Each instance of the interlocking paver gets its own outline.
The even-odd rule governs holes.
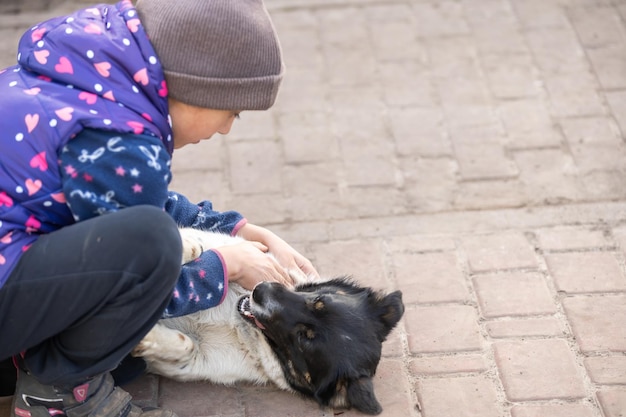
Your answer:
[[[487,318],[506,316],[516,316],[531,315],[552,314],[557,311],[543,275],[537,273],[505,272],[475,276],[473,279],[482,315]]]
[[[227,137],[175,151],[171,188],[196,201],[210,199],[218,210],[238,209],[252,222],[270,227],[313,261],[323,275],[350,274],[361,283],[388,291],[402,289],[407,313],[388,338],[374,383],[386,417],[623,417],[626,404],[626,164],[626,4],[621,0],[266,0],[282,43],[287,70],[276,105],[269,112],[244,112]],[[272,387],[247,386],[224,387],[205,383],[181,383],[146,375],[127,387],[141,404],[171,406],[181,417],[332,416],[333,411]],[[13,64],[18,37],[36,21],[90,4],[89,0],[27,1],[0,6],[0,67]],[[0,417],[8,417],[10,398],[0,398]],[[350,410],[345,416],[362,415]]]
[[[614,384],[626,384],[626,356],[596,356],[586,358],[584,361],[585,366],[592,381],[599,384],[613,385]]]
[[[546,255],[547,265],[558,289],[570,293],[585,293],[619,291],[626,290],[626,277],[614,253],[608,252],[572,252]]]
[[[512,338],[548,336],[563,336],[565,333],[565,326],[553,317],[548,318],[536,318],[516,319],[496,321],[487,322],[485,326],[488,333],[492,338]]]
[[[458,373],[469,373],[484,372],[488,370],[488,365],[484,356],[479,354],[455,354],[450,356],[420,357],[411,360],[410,367],[412,374],[417,376],[428,375],[436,375]]]
[[[565,399],[584,398],[586,394],[581,371],[576,365],[573,354],[564,340],[556,339],[546,339],[544,340],[535,340],[508,342],[496,342],[494,346],[496,363],[501,374],[507,398],[513,401],[543,400],[560,398]]]
[[[626,294],[612,295],[582,296],[563,299],[563,305],[576,337],[578,345],[583,352],[600,351],[626,352],[626,327],[622,325],[626,320]]]
[[[539,245],[542,249],[560,251],[564,250],[585,249],[604,247],[609,246],[604,230],[593,230],[577,227],[557,227],[559,228],[541,229],[535,232]]]
[[[502,233],[502,234],[475,236],[469,236],[463,239],[462,243],[467,253],[470,269],[474,272],[479,272],[502,269],[523,268],[537,268],[537,261],[532,247],[524,235],[520,233]]]
[[[419,307],[408,308],[405,314],[405,321],[408,339],[409,350],[413,353],[435,353],[473,351],[480,350],[483,345],[477,322],[478,317],[473,307],[460,305],[445,306]]]
[[[469,377],[455,377],[420,380],[417,385],[418,394],[424,417],[498,417],[502,415],[501,409],[497,404],[497,396],[493,382],[483,376],[471,376]]]
[[[626,388],[613,388],[611,389],[603,389],[597,392],[597,396],[603,411],[605,417],[624,417],[626,414]]]
[[[177,382],[169,380],[162,380],[159,389],[159,405],[168,408],[175,410],[180,417],[234,415],[239,414],[241,410],[240,395],[238,388],[220,386],[208,383],[196,382]],[[179,395],[182,391],[186,394],[183,396]]]
[[[462,302],[469,299],[469,294],[464,277],[454,253],[445,252],[443,253],[411,254],[398,253],[392,255],[396,280],[405,291],[404,301],[408,303]]]
[[[516,405],[511,410],[511,417],[596,417],[593,408],[586,404],[569,404],[564,404],[531,405]]]

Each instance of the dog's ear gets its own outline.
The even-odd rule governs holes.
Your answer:
[[[404,305],[402,301],[402,291],[396,291],[378,299],[377,302],[377,307],[380,320],[383,326],[379,332],[379,339],[384,340],[400,320],[404,312]]]
[[[366,414],[375,415],[382,413],[382,408],[375,396],[374,392],[372,379],[369,377],[360,377],[362,378],[351,380],[349,381],[346,388],[346,398],[348,405]]]

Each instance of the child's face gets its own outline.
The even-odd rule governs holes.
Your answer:
[[[233,123],[239,113],[238,111],[209,109],[189,105],[170,98],[169,103],[170,116],[172,120],[172,125],[174,145],[175,150],[186,145],[210,139],[216,133],[225,134],[229,133]]]

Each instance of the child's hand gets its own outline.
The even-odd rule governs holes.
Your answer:
[[[276,259],[266,255],[268,247],[259,242],[246,241],[235,245],[223,246],[215,249],[222,257],[226,266],[229,281],[235,282],[246,289],[251,290],[259,283],[264,281],[277,282],[286,286],[293,286],[293,281],[284,268],[280,265]]]
[[[313,279],[319,279],[319,274],[308,259],[294,249],[282,239],[272,232],[262,227],[248,223],[239,230],[238,235],[250,241],[260,242],[268,248],[270,253],[274,256],[283,267],[289,270],[296,271],[300,271],[306,276]]]

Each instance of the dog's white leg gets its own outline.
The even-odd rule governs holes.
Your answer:
[[[204,249],[198,236],[198,231],[191,229],[180,229],[181,238],[183,247],[182,264],[185,264],[192,261],[200,256]]]
[[[140,356],[152,361],[160,361],[181,363],[189,361],[192,356],[195,345],[192,339],[179,331],[171,329],[161,324],[157,323],[133,350],[131,354],[134,356]]]

